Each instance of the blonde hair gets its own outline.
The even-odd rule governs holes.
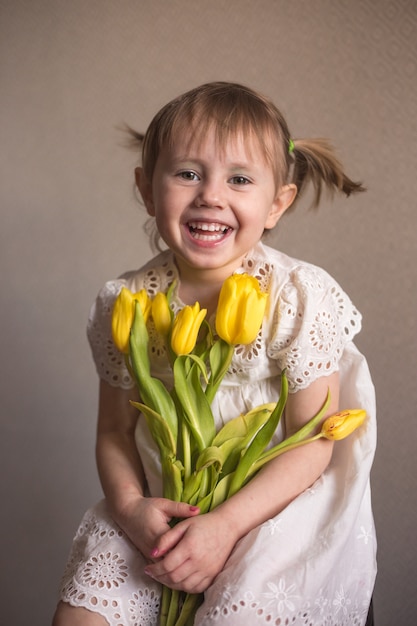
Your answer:
[[[362,184],[347,177],[330,143],[324,139],[294,139],[282,114],[270,99],[249,88],[240,84],[224,82],[213,82],[202,85],[187,92],[168,103],[156,114],[144,135],[131,129],[129,131],[134,143],[141,146],[143,174],[147,180],[152,181],[155,165],[162,148],[172,146],[178,136],[187,136],[190,141],[202,141],[210,128],[214,129],[219,149],[223,150],[230,139],[241,135],[251,141],[256,141],[266,162],[274,172],[277,189],[288,183],[294,183],[298,189],[297,198],[301,195],[308,183],[312,184],[314,191],[312,206],[317,208],[324,188],[332,193],[336,191],[343,192],[348,196],[352,193],[364,191]]]

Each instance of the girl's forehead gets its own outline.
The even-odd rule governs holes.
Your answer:
[[[215,151],[222,157],[231,157],[235,158],[239,157],[246,160],[261,160],[268,164],[269,160],[267,157],[268,152],[265,147],[265,143],[253,132],[235,131],[226,131],[223,129],[218,129],[213,125],[201,130],[197,129],[174,134],[171,138],[168,150],[177,154],[192,156],[207,150],[209,148]]]

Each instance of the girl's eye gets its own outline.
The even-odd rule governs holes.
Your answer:
[[[186,170],[187,171],[183,171],[179,172],[178,176],[183,179],[187,181],[195,181],[199,180],[199,178],[197,174],[195,172]]]
[[[232,184],[239,185],[245,185],[250,184],[251,181],[246,177],[241,175],[237,175],[239,176],[234,176],[231,180]]]

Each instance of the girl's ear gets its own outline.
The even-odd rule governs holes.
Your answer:
[[[146,208],[149,215],[154,216],[154,208],[153,199],[152,184],[145,176],[142,168],[138,167],[135,170],[135,179],[137,187],[140,193]]]
[[[265,228],[268,229],[273,229],[281,217],[294,201],[297,194],[297,188],[295,184],[287,184],[280,188],[278,192],[266,221]]]

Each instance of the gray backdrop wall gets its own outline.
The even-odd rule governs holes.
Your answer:
[[[379,416],[379,446],[373,473],[374,508],[379,538],[379,572],[375,594],[377,626],[411,626],[417,614],[415,529],[417,525],[416,490],[416,245],[417,82],[416,78],[417,6],[415,0],[175,0],[0,0],[1,183],[0,272],[2,304],[0,312],[1,352],[1,547],[0,622],[17,626],[44,626],[50,622],[61,572],[76,525],[85,508],[101,496],[94,459],[97,382],[85,336],[85,322],[91,302],[104,281],[145,262],[151,253],[141,227],[145,219],[132,194],[134,155],[125,149],[118,127],[123,121],[144,130],[155,111],[171,97],[197,84],[216,79],[242,81],[270,95],[285,112],[294,136],[331,137],[352,176],[364,179],[370,191],[358,198],[323,203],[320,213],[307,212],[302,205],[282,222],[271,242],[287,252],[323,266],[340,281],[364,315],[364,328],[357,344],[368,356],[377,389]]]

